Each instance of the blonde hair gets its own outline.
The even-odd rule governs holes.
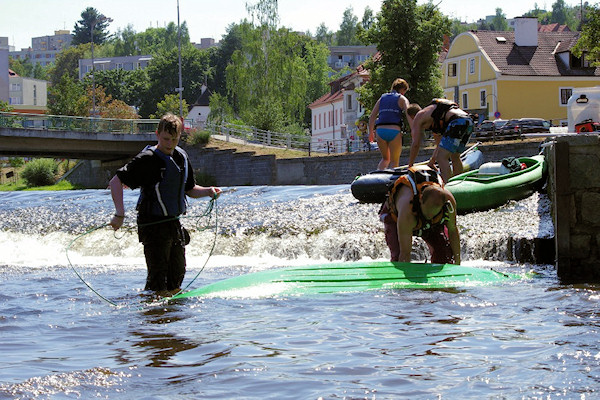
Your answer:
[[[164,114],[160,119],[157,130],[157,133],[165,132],[173,136],[178,136],[181,134],[183,125],[181,119],[177,116],[171,113]]]

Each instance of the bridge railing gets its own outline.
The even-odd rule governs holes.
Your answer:
[[[130,134],[145,133],[152,133],[156,131],[159,120],[155,119],[128,119],[106,118],[95,118],[72,116],[66,116],[39,114],[31,114],[8,112],[0,112],[0,127],[22,129],[59,130],[65,131],[88,132],[92,133],[101,132]]]

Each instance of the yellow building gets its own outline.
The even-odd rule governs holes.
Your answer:
[[[501,118],[505,119],[529,117],[549,119],[554,125],[567,125],[567,102],[574,88],[600,85],[600,68],[590,66],[584,55],[580,58],[574,56],[570,51],[577,41],[579,32],[538,32],[537,18],[516,18],[514,31],[471,31],[460,34],[454,39],[442,64],[442,84],[445,98],[454,100],[464,109],[471,113],[480,115],[480,120]]]

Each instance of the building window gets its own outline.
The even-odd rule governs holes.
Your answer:
[[[347,95],[346,98],[346,110],[348,111],[352,110],[352,97],[351,95]]]
[[[462,98],[462,108],[464,109],[468,109],[468,95],[467,93],[463,93]]]
[[[448,76],[451,77],[455,77],[457,72],[456,71],[457,66],[456,63],[451,63],[449,64],[448,65]]]
[[[121,70],[119,69],[123,69],[123,63],[116,63],[115,68],[116,69]]]
[[[19,83],[11,83],[10,87],[10,91],[21,91],[21,84]]]
[[[485,107],[486,105],[486,92],[487,91],[484,90],[480,91],[480,105],[481,107]]]
[[[469,72],[470,74],[474,74],[475,72],[475,60],[476,59],[473,58],[469,59]]]
[[[33,102],[34,104],[32,105],[37,105],[37,85],[33,85]]]
[[[562,106],[566,106],[570,97],[571,97],[573,90],[573,88],[560,88],[560,105]]]

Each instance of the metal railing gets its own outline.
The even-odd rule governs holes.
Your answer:
[[[57,130],[65,131],[88,132],[92,133],[101,132],[130,134],[145,133],[152,133],[156,131],[159,119],[128,119],[106,118],[96,118],[39,114],[30,114],[10,112],[0,112],[0,127],[22,129]]]
[[[248,126],[225,123],[218,125],[209,123],[204,127],[213,135],[218,135],[225,136],[225,141],[231,141],[236,140],[242,143],[292,150],[296,150],[305,152],[309,155],[313,152],[333,154],[334,153],[342,153],[375,150],[374,144],[370,146],[359,139],[351,139],[356,133],[353,131],[346,132],[347,138],[333,139],[327,139],[320,142],[314,142],[309,134],[301,135],[289,133],[276,132],[263,130]]]

